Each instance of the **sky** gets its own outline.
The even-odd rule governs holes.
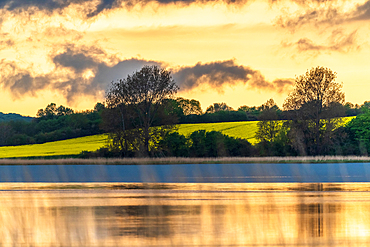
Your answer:
[[[44,108],[51,102],[78,110],[92,109],[96,102],[103,102],[105,94],[112,82],[124,78],[147,65],[157,65],[170,70],[180,89],[176,96],[199,100],[204,111],[211,103],[224,102],[235,109],[242,105],[259,106],[271,98],[281,107],[285,99],[293,88],[295,78],[313,67],[324,66],[337,73],[336,82],[342,83],[347,102],[361,104],[370,98],[370,60],[370,36],[370,1],[324,0],[268,0],[264,1],[248,0],[81,0],[0,0],[0,97],[1,101],[0,112],[35,116],[38,109]]]

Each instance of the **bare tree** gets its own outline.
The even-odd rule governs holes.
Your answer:
[[[292,132],[302,146],[302,135],[305,147],[299,150],[306,150],[310,154],[319,155],[324,149],[324,143],[328,143],[332,132],[338,125],[340,120],[336,117],[341,116],[343,107],[339,107],[344,103],[345,97],[342,91],[342,84],[335,82],[336,77],[336,73],[327,68],[321,67],[315,67],[308,71],[303,75],[296,77],[294,88],[285,101],[283,106],[284,110],[291,111],[292,117],[291,126],[294,130]]]
[[[155,66],[144,66],[141,70],[136,72],[131,75],[128,75],[126,79],[121,79],[116,82],[112,82],[111,88],[107,91],[106,99],[107,107],[111,109],[118,109],[120,121],[120,125],[121,137],[129,136],[124,134],[130,129],[131,133],[134,128],[135,142],[139,150],[144,155],[148,155],[150,151],[149,146],[150,142],[156,142],[158,135],[162,135],[167,129],[171,128],[173,122],[165,122],[161,127],[151,128],[155,121],[158,113],[163,106],[168,98],[172,98],[176,93],[178,88],[173,79],[170,72]],[[133,136],[130,134],[130,139]]]

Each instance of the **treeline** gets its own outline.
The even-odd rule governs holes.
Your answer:
[[[258,143],[254,145],[255,153],[259,156],[287,156],[310,155],[361,155],[368,156],[370,153],[370,109],[348,122],[344,124],[342,119],[320,120],[321,124],[329,128],[329,132],[325,133],[325,129],[319,128],[318,142],[315,138],[315,133],[310,130],[309,123],[300,121],[290,120],[283,121],[267,120],[260,121],[258,124],[258,129],[256,136]]]
[[[92,111],[75,112],[70,108],[62,106],[57,107],[55,103],[51,103],[44,109],[40,109],[37,113],[37,117],[30,121],[21,120],[1,122],[0,125],[0,146],[9,146],[29,144],[36,144],[90,135],[99,134],[104,131],[100,128],[101,120],[100,112],[104,109],[104,105],[98,102]]]
[[[235,156],[239,156],[243,157],[250,156],[258,156],[257,149],[246,140],[237,138],[230,137],[221,133],[222,132],[212,131],[198,130],[187,136],[182,135],[177,132],[166,133],[165,137],[159,141],[157,145],[151,147],[151,156],[156,157],[212,157]],[[107,158],[118,157],[136,157],[142,155],[135,149],[131,148],[123,152],[119,146],[111,145],[110,146],[101,148],[93,152],[84,151],[77,157],[82,158],[90,158],[103,157]]]
[[[252,121],[263,120],[264,116],[262,114],[271,102],[270,100],[260,106],[241,106],[236,110],[229,106],[225,103],[215,103],[207,108],[205,112],[196,113],[183,111],[178,115],[179,119],[179,123],[211,123],[224,122],[247,121]],[[341,117],[354,116],[364,113],[370,108],[370,101],[366,101],[361,105],[349,103],[341,104],[337,107],[340,107]],[[273,106],[276,111],[276,119],[285,120],[290,119],[292,115],[291,111],[283,110],[278,107],[272,99]],[[185,99],[179,98],[179,102],[180,101]]]
[[[103,122],[103,117],[109,115],[108,111],[113,111],[106,108],[104,104],[98,102],[93,109],[80,112],[75,112],[71,109],[62,105],[58,106],[53,102],[43,109],[38,110],[36,117],[31,120],[25,119],[8,120],[0,122],[0,146],[9,146],[31,144],[36,144],[97,134],[111,132],[111,123],[120,124],[116,115],[110,116],[110,126]],[[271,99],[260,106],[242,106],[235,110],[224,103],[215,103],[210,106],[203,112],[199,101],[181,98],[167,100],[166,113],[162,112],[153,123],[157,126],[163,124],[164,114],[172,116],[172,123],[204,123],[227,122],[243,121],[264,120],[266,117],[266,109],[274,111],[273,120],[288,120],[292,116],[292,111],[282,111]],[[355,116],[361,114],[367,113],[370,108],[370,102],[366,101],[361,105],[356,105],[349,103],[340,106],[341,116]],[[276,153],[276,151],[267,151],[263,150],[262,153],[267,155]],[[173,151],[164,151],[166,155]],[[256,150],[251,153],[260,153]]]
[[[109,132],[112,131],[111,123],[120,124],[116,115],[110,116],[109,125],[103,122],[103,116],[107,117],[112,109],[106,109],[105,105],[101,103],[97,103],[93,109],[80,112],[75,112],[71,109],[62,105],[58,106],[53,102],[43,109],[38,110],[36,117],[31,120],[27,119],[6,120],[0,123],[0,146],[9,146],[31,144],[36,144],[48,142]],[[204,123],[227,122],[243,121],[264,120],[266,117],[266,109],[274,110],[273,120],[287,120],[292,116],[292,111],[282,111],[271,99],[260,106],[242,106],[235,110],[224,103],[215,103],[210,106],[203,112],[199,101],[181,98],[167,100],[166,113],[163,112],[157,116],[154,125],[157,126],[163,124],[164,114],[172,116],[172,123]],[[341,116],[354,116],[368,112],[370,108],[370,102],[366,101],[361,105],[356,105],[349,103],[340,106]],[[258,154],[258,151],[253,152]]]

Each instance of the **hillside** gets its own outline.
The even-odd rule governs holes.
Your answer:
[[[104,135],[95,135],[84,137],[70,139],[61,141],[49,142],[42,144],[0,147],[0,158],[28,157],[72,155],[76,155],[84,151],[94,151],[106,145],[107,135],[103,134]],[[180,124],[177,131],[181,134],[188,135],[197,130],[204,130],[211,131],[213,130],[221,132],[232,137],[247,139],[250,143],[255,144],[256,140],[254,136],[257,129],[257,125],[258,121],[245,121],[241,122],[230,122],[214,123],[192,124]],[[345,122],[349,121],[354,117],[346,117]]]
[[[19,114],[13,113],[6,113],[8,114],[0,112],[0,122],[14,121],[21,120],[30,121],[34,118],[27,116],[23,116]]]

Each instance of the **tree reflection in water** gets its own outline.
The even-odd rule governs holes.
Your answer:
[[[178,246],[353,246],[364,246],[370,242],[370,195],[367,184],[351,184],[352,189],[348,189],[348,184],[254,184],[175,184],[164,186],[155,183],[151,186],[136,184],[109,185],[105,184],[84,185],[76,189],[62,189],[60,184],[53,189],[51,184],[42,187],[39,183],[28,190],[21,190],[12,188],[4,189],[0,195],[0,246]]]

